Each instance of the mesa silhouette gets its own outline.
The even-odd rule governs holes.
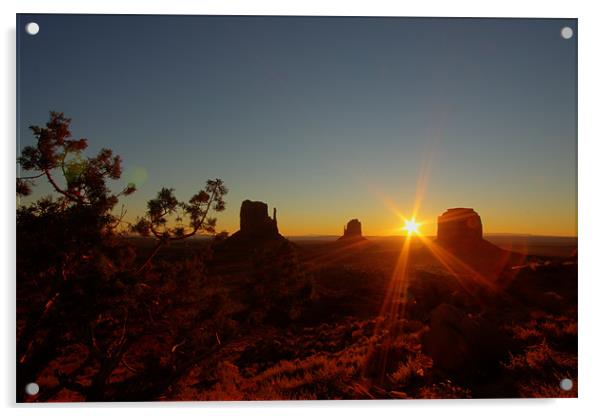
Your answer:
[[[361,222],[357,219],[351,219],[346,225],[343,230],[343,235],[337,240],[344,242],[356,242],[361,241],[366,239],[362,235],[362,226]]]

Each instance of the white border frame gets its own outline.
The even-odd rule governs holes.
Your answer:
[[[42,407],[44,414],[67,414],[83,411],[90,415],[105,414],[109,408],[116,414],[128,414],[132,411],[151,414],[181,412],[188,414],[201,412],[237,414],[243,411],[248,414],[304,414],[308,413],[326,414],[337,411],[361,415],[373,410],[383,414],[398,414],[402,412],[417,412],[429,414],[472,414],[505,415],[515,411],[544,412],[548,415],[565,415],[569,412],[591,413],[600,408],[599,378],[602,356],[599,318],[602,314],[600,297],[602,293],[601,274],[596,261],[602,247],[597,237],[602,236],[602,228],[599,220],[602,210],[601,136],[599,127],[602,65],[601,53],[602,27],[600,8],[595,1],[546,1],[508,0],[493,2],[467,0],[402,2],[375,0],[361,2],[348,0],[308,0],[291,2],[259,0],[199,1],[194,3],[184,0],[129,2],[123,0],[79,1],[5,0],[0,4],[4,12],[0,16],[3,31],[1,77],[4,95],[0,103],[4,136],[2,141],[2,193],[5,202],[1,204],[3,232],[0,262],[5,266],[1,289],[2,299],[0,355],[2,374],[0,378],[0,406],[9,407],[9,414],[28,414]],[[16,93],[15,58],[15,13],[86,13],[163,14],[313,15],[484,17],[535,17],[578,18],[579,64],[579,135],[578,139],[579,159],[578,169],[579,199],[579,399],[547,399],[388,401],[307,402],[186,403],[14,405],[15,355],[15,238],[14,210],[16,205],[14,187],[16,147],[15,100]]]

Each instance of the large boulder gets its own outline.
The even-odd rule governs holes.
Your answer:
[[[505,356],[507,349],[507,340],[495,326],[481,318],[470,316],[460,309],[444,302],[431,311],[429,322],[429,330],[424,333],[422,339],[423,351],[432,358],[435,367],[449,374],[467,375],[483,367],[496,367]]]
[[[467,366],[471,358],[471,346],[474,340],[474,334],[476,327],[475,323],[465,315],[462,311],[451,305],[447,304],[441,304],[431,312],[430,319],[430,329],[423,335],[423,351],[432,358],[435,366],[447,372],[459,370]]]

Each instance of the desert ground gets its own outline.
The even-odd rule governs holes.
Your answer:
[[[370,238],[349,244],[332,238],[295,238],[269,243],[251,250],[224,249],[211,239],[192,239],[170,245],[159,254],[147,281],[136,284],[143,295],[148,320],[139,324],[145,328],[112,371],[105,397],[114,400],[235,400],[538,397],[576,396],[576,386],[568,393],[559,389],[559,379],[568,378],[577,382],[577,282],[576,239],[492,236],[491,241],[520,253],[520,263],[505,269],[497,287],[480,286],[469,273],[479,269],[479,259],[460,271],[436,258],[421,239],[413,237],[402,290],[391,289],[406,237]],[[57,401],[90,399],[69,388],[59,387],[58,372],[79,367],[86,358],[85,349],[73,344],[43,372],[38,383],[53,394],[42,399]],[[140,254],[152,248],[152,241],[140,237],[129,240]],[[391,291],[400,299],[397,309],[385,307]],[[88,384],[85,371],[75,378],[80,385]],[[19,303],[24,312],[27,302]]]

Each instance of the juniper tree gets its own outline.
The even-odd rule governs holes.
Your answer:
[[[122,160],[109,149],[102,149],[94,156],[85,156],[88,140],[71,138],[70,121],[63,113],[52,112],[45,126],[30,126],[36,143],[23,149],[17,161],[25,175],[16,179],[18,196],[29,196],[37,181],[44,180],[51,186],[52,194],[17,207],[17,401],[24,401],[24,385],[33,381],[58,358],[71,348],[86,348],[86,356],[68,374],[56,369],[57,387],[40,393],[39,400],[49,399],[63,388],[78,392],[88,400],[111,400],[116,393],[109,380],[127,350],[148,332],[149,301],[140,295],[139,281],[145,278],[135,271],[135,250],[113,230],[123,219],[125,211],[116,216],[113,212],[121,197],[132,194],[137,189],[130,183],[117,192],[112,192],[111,182],[119,180],[122,172]],[[158,239],[159,246],[173,240],[187,238],[199,232],[214,233],[216,221],[208,216],[209,212],[223,210],[225,189],[220,179],[212,180],[186,203],[177,202],[171,189],[159,191],[158,197],[148,202],[148,215],[145,221],[138,221],[135,228],[143,234],[147,231]],[[169,227],[165,217],[177,212],[189,219],[189,225]],[[75,380],[85,373],[91,381],[86,385]],[[150,379],[150,374],[141,374],[142,379]]]
[[[225,203],[223,198],[228,192],[221,179],[215,179],[206,181],[205,188],[191,197],[188,202],[179,201],[175,196],[173,188],[162,188],[154,199],[148,201],[145,216],[141,218],[133,225],[132,230],[144,236],[153,236],[156,240],[155,247],[145,261],[138,270],[139,273],[146,268],[162,246],[166,245],[173,241],[182,240],[201,233],[213,235],[216,231],[216,218],[208,216],[211,211],[218,212],[225,210]]]

